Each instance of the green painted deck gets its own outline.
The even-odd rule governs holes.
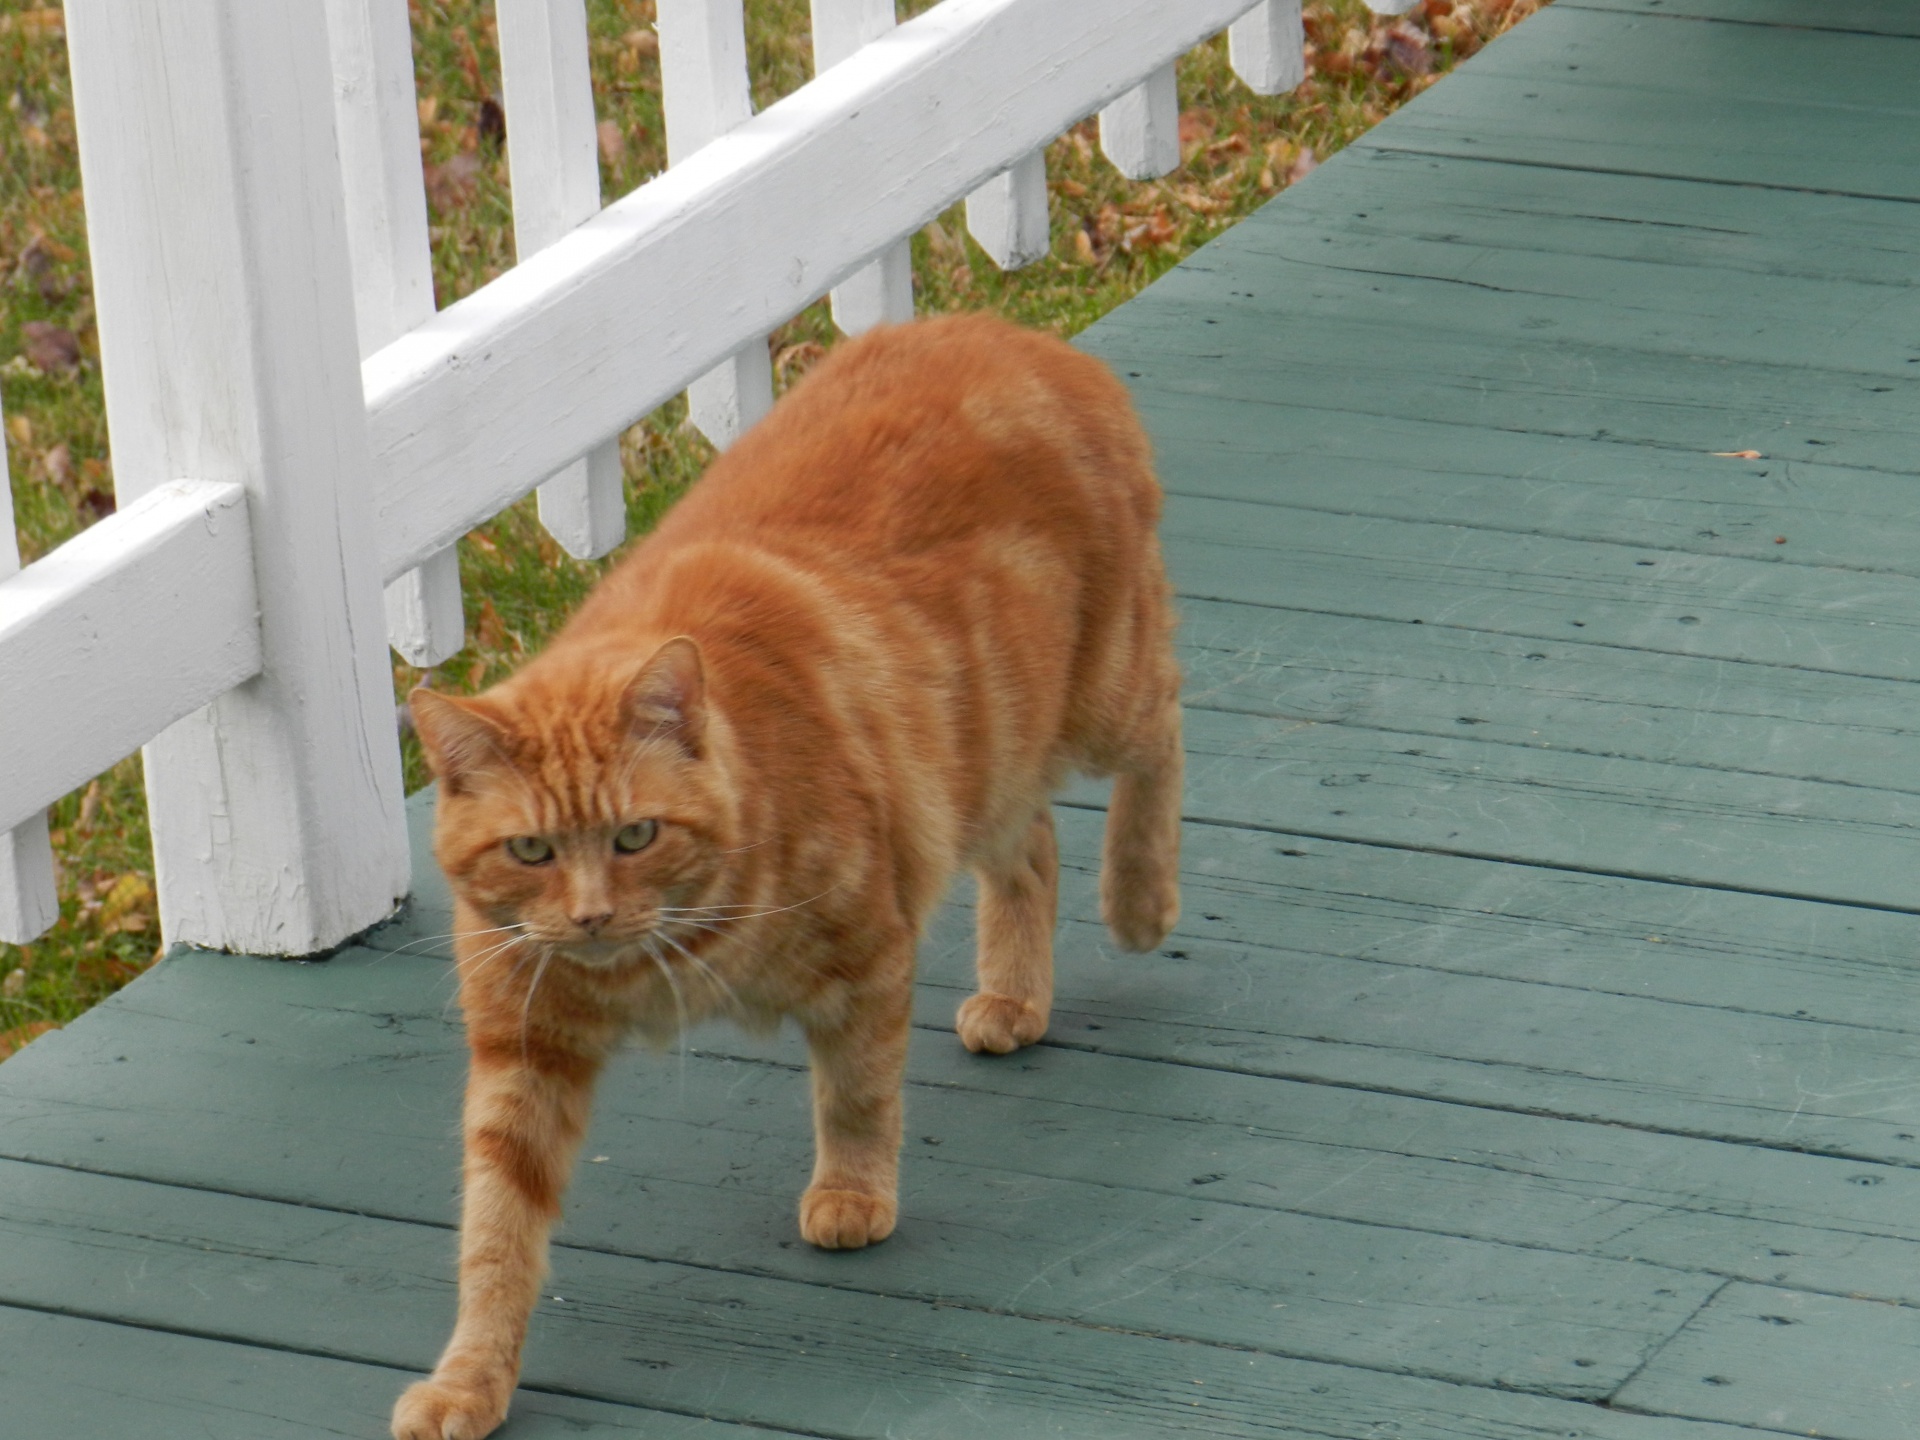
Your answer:
[[[1920,5],[1894,0],[1562,0],[1091,332],[1083,343],[1129,376],[1161,449],[1190,683],[1186,920],[1158,959],[1114,955],[1093,921],[1098,792],[1064,804],[1060,1003],[1048,1042],[1013,1058],[968,1057],[947,1028],[970,965],[967,915],[950,908],[926,943],[899,1234],[872,1252],[825,1256],[799,1243],[792,1214],[809,1153],[800,1048],[703,1031],[682,1056],[635,1055],[606,1085],[506,1436],[1141,1440],[1161,1436],[1728,1440],[1760,1432],[1902,1440],[1920,1429],[1920,364]],[[0,1068],[0,1431],[32,1437],[377,1436],[405,1379],[429,1366],[451,1323],[460,1043],[433,884],[408,919],[323,965],[184,954]]]

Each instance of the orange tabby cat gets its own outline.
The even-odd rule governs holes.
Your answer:
[[[915,941],[959,868],[978,874],[978,991],[960,1007],[955,1028],[969,1050],[1007,1053],[1041,1038],[1049,1020],[1057,864],[1049,797],[1074,770],[1116,776],[1102,859],[1102,915],[1121,946],[1151,950],[1176,921],[1181,742],[1171,615],[1155,529],[1160,499],[1146,440],[1117,381],[1099,364],[1053,339],[973,316],[885,329],[841,346],[730,451],[600,586],[544,653],[487,695],[466,701],[416,690],[412,715],[440,787],[436,852],[455,894],[460,995],[470,1042],[458,1323],[434,1374],[400,1398],[392,1428],[401,1440],[476,1440],[504,1419],[557,1212],[601,1065],[634,1032],[663,1042],[697,1019],[720,1014],[760,1028],[796,1018],[812,1053],[816,1162],[798,1211],[802,1236],[822,1248],[864,1247],[893,1231]]]

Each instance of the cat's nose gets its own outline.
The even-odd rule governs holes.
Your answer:
[[[611,910],[569,917],[576,926],[590,935],[596,935],[605,924],[613,918]]]

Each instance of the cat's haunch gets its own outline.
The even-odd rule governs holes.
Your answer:
[[[915,943],[955,873],[978,875],[978,987],[955,1021],[969,1050],[1004,1054],[1042,1038],[1051,1005],[1057,862],[1050,798],[1073,772],[1114,776],[1100,881],[1103,918],[1123,948],[1152,950],[1176,921],[1182,749],[1168,589],[1155,531],[1161,501],[1147,442],[1117,379],[1060,341],[979,316],[882,329],[838,348],[714,465],[655,531],[612,570],[545,651],[492,691],[468,700],[415,691],[413,719],[439,784],[436,853],[455,893],[456,953],[469,1046],[458,1324],[433,1376],[404,1394],[393,1418],[399,1440],[477,1440],[504,1419],[559,1206],[601,1065],[630,1036],[665,1042],[699,1019],[723,1015],[760,1029],[796,1019],[812,1054],[816,1162],[799,1208],[803,1237],[830,1250],[882,1241],[893,1226]]]

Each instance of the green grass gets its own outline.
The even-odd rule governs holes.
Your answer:
[[[1052,253],[1022,271],[1003,275],[968,237],[959,205],[912,237],[918,304],[923,313],[984,309],[1067,335],[1084,328],[1390,112],[1542,0],[1430,0],[1403,22],[1373,16],[1356,0],[1326,0],[1306,6],[1312,74],[1291,96],[1255,97],[1231,75],[1224,36],[1195,50],[1180,63],[1184,166],[1162,181],[1127,182],[1100,160],[1094,123],[1082,123],[1048,149]],[[112,486],[60,10],[0,0],[0,90],[10,113],[0,128],[0,358],[12,490],[23,557],[30,561],[112,510]],[[152,963],[158,933],[139,760],[136,755],[56,804],[50,816],[60,870],[61,921],[31,947],[0,946],[0,1056],[80,1013]],[[437,299],[443,305],[470,293],[514,263],[506,155],[484,118],[500,79],[491,7],[479,0],[411,0]],[[470,692],[497,681],[537,648],[611,562],[574,562],[539,527],[528,499],[460,542],[470,645],[430,677],[396,660],[396,694],[429,677],[438,688]],[[601,134],[603,194],[621,195],[660,172],[665,154],[652,0],[589,0],[590,49]],[[712,458],[678,400],[639,421],[622,436],[631,532],[644,533]],[[755,104],[765,107],[812,76],[806,0],[746,0]],[[836,340],[824,302],[795,317],[771,338],[777,385],[784,389]],[[427,779],[411,736],[403,745],[410,789]],[[902,18],[932,2],[908,0]]]

